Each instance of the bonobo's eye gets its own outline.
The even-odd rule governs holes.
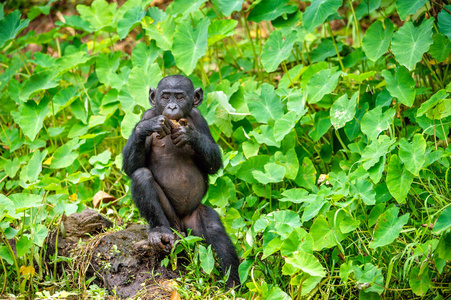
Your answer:
[[[169,95],[166,93],[165,93],[161,95],[161,99],[168,100],[169,99]]]
[[[183,94],[179,94],[176,96],[177,100],[183,100],[184,98]]]

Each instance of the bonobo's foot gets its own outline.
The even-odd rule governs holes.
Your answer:
[[[149,229],[148,239],[150,246],[155,248],[155,250],[163,251],[169,253],[171,250],[173,246],[176,239],[170,228],[164,227],[157,227]]]
[[[234,279],[231,278],[231,274],[229,277],[229,278],[226,283],[226,290],[230,290],[234,289],[236,293],[239,289],[240,285],[240,281],[238,277]]]

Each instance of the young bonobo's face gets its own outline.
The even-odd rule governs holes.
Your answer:
[[[170,119],[177,120],[181,118],[186,117],[194,106],[194,88],[190,79],[180,75],[173,75],[175,76],[164,77],[159,83],[156,91],[155,92],[155,106],[158,112]]]

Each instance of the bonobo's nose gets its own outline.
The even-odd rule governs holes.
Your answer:
[[[177,109],[177,105],[173,104],[169,104],[168,107],[170,110],[174,110]]]

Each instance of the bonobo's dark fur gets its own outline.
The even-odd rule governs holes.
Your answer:
[[[219,257],[223,271],[231,269],[227,287],[240,285],[238,273],[239,260],[233,245],[224,228],[217,213],[211,208],[200,203],[208,188],[208,174],[214,174],[223,166],[219,147],[212,137],[207,123],[196,107],[200,105],[203,99],[203,92],[201,88],[194,89],[191,80],[179,74],[161,79],[156,89],[151,88],[149,98],[152,108],[145,112],[142,119],[135,127],[123,150],[123,170],[132,180],[131,189],[133,199],[141,214],[150,225],[149,241],[154,246],[169,251],[175,242],[171,228],[184,232],[190,227],[194,235],[204,237],[207,243],[211,244]],[[177,120],[181,126],[173,124],[170,120]]]

